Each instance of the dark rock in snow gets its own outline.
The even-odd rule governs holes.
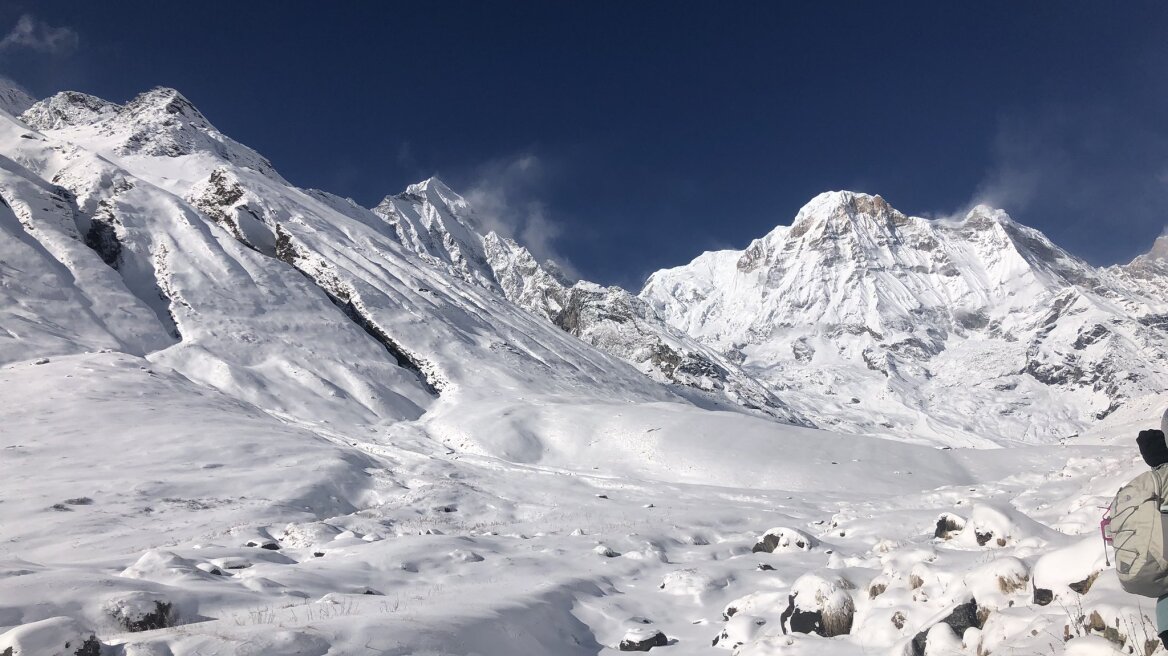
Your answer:
[[[619,651],[650,651],[653,647],[664,646],[668,645],[668,639],[663,632],[659,631],[654,632],[638,631],[633,631],[628,633],[619,645]]]
[[[1075,592],[1079,594],[1087,594],[1096,580],[1100,575],[1102,571],[1096,571],[1091,574],[1081,581],[1074,582],[1069,584],[1068,587]]]
[[[955,515],[948,513],[944,513],[938,518],[934,534],[934,538],[941,539],[949,539],[964,529],[965,525],[965,521],[961,518]]]
[[[982,628],[985,619],[979,612],[979,608],[974,598],[969,601],[956,606],[951,613],[936,624],[948,624],[956,636],[962,636],[968,628]],[[911,656],[926,656],[927,633],[935,624],[923,628],[913,639],[911,643]]]
[[[124,615],[118,618],[125,629],[130,632],[137,632],[153,630],[171,627],[176,623],[172,604],[168,602],[156,601],[154,611],[143,614],[137,618],[133,618]]]
[[[1049,605],[1053,600],[1054,596],[1052,590],[1035,586],[1033,594],[1033,601],[1036,605],[1043,606]]]

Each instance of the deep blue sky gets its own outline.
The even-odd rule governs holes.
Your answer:
[[[880,194],[906,213],[938,215],[957,211],[976,199],[990,200],[1095,264],[1122,262],[1149,248],[1168,220],[1168,2],[880,3],[479,2],[373,3],[216,2],[172,3],[17,1],[0,4],[0,31],[29,14],[44,36],[50,27],[72,30],[50,48],[15,44],[0,49],[0,70],[39,96],[69,87],[121,102],[156,84],[179,88],[223,131],[267,155],[290,181],[352,197],[367,206],[433,173],[474,196],[538,249],[566,257],[588,279],[636,287],[653,269],[681,264],[708,248],[739,247],[790,219],[816,192],[845,188]]]

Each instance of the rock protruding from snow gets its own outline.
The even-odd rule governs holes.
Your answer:
[[[650,651],[653,647],[666,646],[668,643],[668,639],[664,633],[658,630],[641,628],[633,628],[626,632],[619,645],[619,651],[645,652]]]
[[[934,534],[934,538],[938,539],[947,540],[958,534],[965,528],[966,520],[963,518],[951,513],[942,513],[936,523]]]
[[[818,540],[801,530],[782,527],[776,527],[767,531],[752,548],[752,552],[781,553],[795,551],[809,551],[818,545]]]
[[[942,648],[961,647],[961,638],[969,628],[980,629],[984,624],[984,618],[980,613],[980,608],[973,598],[952,607],[943,614],[939,620],[926,622],[925,628],[915,635],[911,642],[910,651],[911,656],[928,656],[933,653],[943,653]]]
[[[810,573],[802,576],[795,581],[791,589],[787,608],[782,617],[785,628],[794,633],[813,633],[826,637],[848,634],[851,630],[856,607],[849,591],[853,586],[839,575],[822,575]]]
[[[1080,596],[1088,593],[1106,566],[1106,553],[1098,535],[1085,537],[1065,547],[1045,552],[1036,562],[1033,569],[1033,599],[1036,604],[1045,606],[1057,600],[1065,604],[1075,604]]]

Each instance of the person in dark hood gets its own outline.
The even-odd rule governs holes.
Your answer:
[[[1148,466],[1152,468],[1168,463],[1168,445],[1165,434],[1162,430],[1154,429],[1140,431],[1136,440],[1142,457]]]
[[[1147,465],[1154,469],[1168,463],[1168,446],[1164,430],[1151,429],[1140,431],[1136,440],[1141,455]],[[1168,649],[1168,595],[1157,598],[1156,609],[1156,619],[1159,638],[1164,646]],[[1168,425],[1168,411],[1164,418],[1164,423]]]

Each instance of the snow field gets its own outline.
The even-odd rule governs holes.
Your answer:
[[[11,401],[0,478],[18,482],[21,496],[1,501],[0,639],[17,642],[36,622],[74,622],[116,654],[346,654],[378,649],[384,653],[593,654],[616,650],[629,635],[663,632],[669,653],[709,653],[711,642],[740,654],[911,653],[914,636],[928,634],[929,653],[1107,653],[1094,636],[1141,640],[1150,606],[1122,592],[1104,565],[1095,527],[1070,535],[1047,528],[1062,519],[1069,527],[1093,504],[1102,504],[1101,478],[1118,480],[1139,470],[1128,447],[1094,444],[993,451],[943,450],[773,425],[749,418],[724,422],[747,448],[705,447],[702,422],[667,404],[628,404],[617,413],[544,402],[537,414],[511,412],[518,424],[501,424],[493,412],[462,419],[478,428],[476,449],[451,448],[426,420],[350,436],[321,428],[320,432],[259,412],[167,370],[119,353],[54,357],[47,364],[15,363],[0,370],[8,390],[24,390]],[[792,617],[783,618],[795,594],[795,610],[831,616],[829,637],[790,632]],[[973,598],[982,626],[951,636],[947,627],[933,628]],[[645,443],[632,439],[631,451],[586,444],[590,435],[612,447],[655,426],[655,463],[638,469]],[[544,445],[520,462],[498,457],[518,437],[504,432],[527,426],[528,438]],[[947,512],[963,521],[948,539],[935,538],[937,522]],[[858,459],[851,470],[826,460],[848,452]],[[1051,602],[1036,604],[1035,586],[1051,591]],[[699,462],[709,464],[709,480],[693,475]],[[938,486],[938,480],[964,476],[971,482]],[[798,448],[819,436],[824,449]],[[757,461],[776,463],[765,477]],[[751,438],[753,421],[768,432]]]

